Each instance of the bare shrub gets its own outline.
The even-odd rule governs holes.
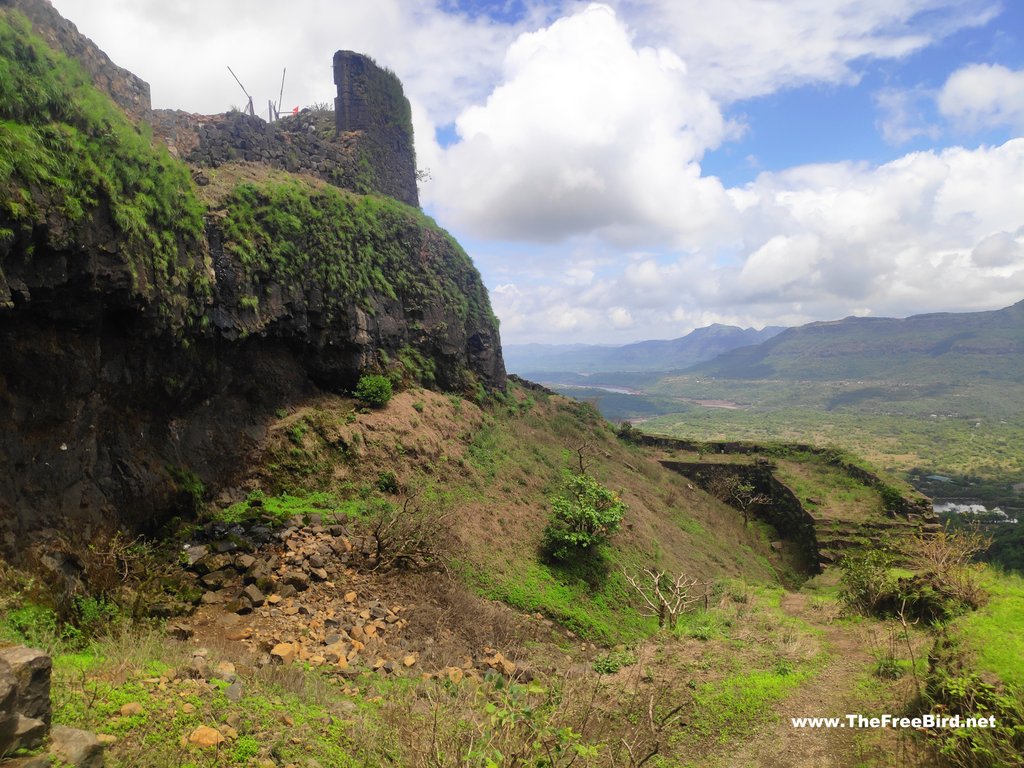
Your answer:
[[[451,508],[446,498],[421,486],[413,486],[404,488],[402,497],[398,503],[382,502],[375,505],[370,526],[374,547],[371,570],[389,569],[399,567],[419,570],[436,564],[447,571],[445,551],[450,532]]]
[[[904,553],[914,569],[929,576],[933,582],[942,586],[944,592],[965,605],[975,608],[984,603],[985,595],[979,579],[980,564],[974,562],[976,556],[990,547],[991,539],[971,530],[942,531],[933,535],[920,534],[909,541],[904,547]]]
[[[666,571],[657,571],[653,568],[645,568],[634,576],[623,570],[624,576],[642,598],[645,604],[642,614],[658,617],[660,627],[675,628],[681,615],[695,605],[707,603],[709,582],[679,574],[675,576]]]

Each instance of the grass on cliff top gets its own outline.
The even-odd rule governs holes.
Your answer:
[[[121,250],[128,259],[139,292],[148,293],[155,287],[161,290],[163,307],[180,309],[208,295],[210,288],[203,253],[203,207],[194,195],[188,170],[163,148],[153,144],[149,127],[134,125],[107,96],[96,89],[78,64],[52,49],[31,32],[31,25],[21,14],[7,9],[0,10],[0,208],[11,227],[21,228],[57,216],[73,225],[84,220],[96,208],[108,203]],[[74,237],[75,226],[52,226],[51,237],[68,239],[52,243],[56,247],[67,246]],[[13,229],[0,229],[0,242],[14,235]]]
[[[421,312],[439,303],[454,309],[461,321],[474,320],[497,324],[479,273],[458,243],[423,212],[387,197],[354,194],[304,177],[272,173],[254,173],[253,168],[241,165],[217,170],[215,183],[220,191],[218,204],[224,208],[222,223],[226,247],[237,256],[251,283],[250,290],[259,298],[261,282],[271,279],[288,287],[309,290],[313,285],[322,295],[330,314],[347,314],[353,304],[370,311],[374,296],[401,303],[407,312]]]

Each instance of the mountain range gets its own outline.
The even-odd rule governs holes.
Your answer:
[[[968,313],[937,313],[912,316],[904,319],[853,317],[831,322],[817,322],[789,329],[758,345],[734,349],[692,368],[690,374],[730,379],[845,380],[850,379],[898,379],[950,383],[981,377],[1024,382],[1024,300],[1002,310]]]
[[[685,336],[669,340],[647,340],[620,346],[575,344],[563,345],[527,344],[523,345],[505,344],[503,348],[507,368],[526,376],[553,373],[651,372],[681,370],[702,362],[709,361],[728,351],[765,342],[784,330],[782,327],[770,326],[760,330],[719,324],[715,324],[692,331]]]

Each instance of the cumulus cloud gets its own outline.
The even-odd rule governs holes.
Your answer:
[[[957,70],[947,80],[938,97],[938,106],[941,113],[961,128],[971,131],[1004,126],[1024,131],[1024,70],[1012,70],[999,64],[973,64]]]
[[[1021,227],[1016,237],[1008,232],[997,232],[982,240],[972,251],[971,258],[975,265],[985,268],[1021,267],[1024,263],[1024,227]]]
[[[682,243],[704,240],[710,228],[721,227],[728,212],[727,198],[718,179],[701,177],[698,163],[705,150],[718,146],[730,129],[713,100],[693,83],[682,60],[667,50],[634,46],[629,30],[608,6],[595,4],[535,32],[522,35],[509,49],[504,62],[504,80],[482,104],[465,110],[456,121],[460,141],[447,150],[426,197],[448,217],[475,234],[499,238],[551,241],[586,232],[597,232],[620,243],[659,242],[670,236]]]
[[[1024,138],[997,147],[913,153],[879,166],[849,163],[820,164],[763,174],[747,186],[729,190],[744,241],[738,249],[624,255],[617,269],[606,270],[584,292],[566,284],[538,293],[526,288],[517,305],[499,308],[517,313],[516,338],[549,339],[543,305],[555,306],[574,317],[576,337],[607,341],[619,328],[601,309],[607,307],[625,308],[634,322],[620,338],[679,336],[701,321],[754,325],[797,323],[856,314],[897,315],[954,308],[965,310],[1010,305],[1024,296],[1024,212],[1018,204],[1024,197]]]
[[[993,289],[1009,302],[1024,289],[1024,270],[1004,285],[975,269],[969,257],[973,248],[994,233],[1017,229],[1024,221],[1019,202],[1024,196],[1024,138],[997,147],[972,150],[953,148],[938,152],[917,152],[876,168],[843,163],[797,169],[777,174],[764,174],[742,192],[749,204],[745,216],[754,245],[768,233],[781,231],[801,239],[782,248],[802,274],[797,280],[820,300],[828,298],[852,304],[870,296],[873,305],[902,302],[926,306],[944,291],[956,291],[956,299],[967,304],[992,300]],[[778,295],[781,277],[765,268],[760,282]],[[751,251],[743,270],[762,266],[758,250]],[[741,280],[740,288],[753,289]],[[793,275],[786,272],[787,287]]]

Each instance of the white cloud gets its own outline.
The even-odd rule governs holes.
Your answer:
[[[608,312],[608,318],[613,327],[620,330],[630,328],[634,325],[634,319],[630,310],[624,307],[612,307]]]
[[[570,286],[524,291],[515,307],[497,303],[499,317],[505,309],[517,313],[512,339],[551,339],[544,306],[555,306],[575,319],[574,338],[601,342],[682,335],[691,323],[724,322],[747,325],[790,324],[854,314],[897,315],[952,309],[984,309],[1013,304],[1024,295],[1024,185],[1024,138],[997,147],[913,153],[881,166],[846,163],[805,166],[778,173],[766,173],[747,186],[730,191],[744,244],[739,250],[719,251],[711,247],[691,253],[667,250],[659,254],[621,255],[617,269],[607,270],[584,292]],[[607,314],[609,306],[629,312],[632,323],[625,331]]]
[[[825,249],[818,237],[812,234],[801,234],[793,236],[775,236],[751,254],[747,259],[739,273],[738,285],[755,295],[770,294],[778,300],[789,296],[794,288],[799,288],[799,295],[815,290],[818,277],[817,266],[824,256]]]
[[[666,49],[635,48],[628,30],[609,6],[594,4],[537,32],[522,35],[509,49],[504,66],[504,80],[482,105],[469,108],[456,120],[461,141],[448,149],[426,197],[449,218],[476,234],[499,238],[551,241],[586,232],[596,232],[621,243],[660,242],[671,236],[681,243],[703,242],[710,228],[723,228],[728,207],[722,186],[715,178],[701,177],[698,162],[705,150],[717,146],[730,131],[714,101],[688,77],[684,62]]]
[[[1024,263],[1024,228],[1022,228],[1016,238],[1008,232],[996,232],[983,240],[972,250],[971,259],[977,266],[985,268],[1021,267]]]
[[[984,24],[998,13],[999,4],[991,0],[732,0],[723,3],[702,0],[622,0],[620,5],[634,24],[644,29],[646,37],[673,48],[691,64],[691,73],[717,100],[732,101],[771,93],[783,88],[815,83],[851,84],[859,81],[858,65],[867,59],[898,59],[923,48],[958,29]]]
[[[880,114],[875,123],[884,140],[890,145],[901,145],[919,137],[935,140],[941,135],[938,126],[929,123],[925,113],[927,108],[934,99],[934,93],[922,88],[912,89],[885,88],[874,94],[874,103]]]
[[[938,105],[941,113],[960,127],[972,131],[1005,126],[1024,132],[1024,70],[1013,70],[998,64],[973,64],[955,71],[947,80],[938,97]]]

